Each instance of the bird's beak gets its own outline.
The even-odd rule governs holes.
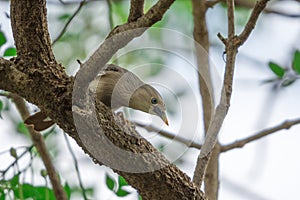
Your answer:
[[[166,125],[169,125],[167,117],[165,112],[162,112],[162,115],[160,116],[163,121],[164,121]]]
[[[167,126],[168,124],[169,126],[167,118],[166,113],[165,111],[161,111],[161,109],[157,107],[156,106],[153,110],[155,114],[161,118]]]

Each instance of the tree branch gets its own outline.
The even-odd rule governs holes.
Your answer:
[[[266,8],[262,11],[266,14],[274,14],[285,17],[292,18],[300,18],[300,14],[292,14],[288,13],[278,10],[270,8]],[[245,8],[253,9],[253,8],[255,5],[255,1],[243,0],[235,0],[235,5],[238,6]],[[209,9],[210,8],[221,2],[226,2],[226,0],[208,0],[206,1],[206,5]],[[294,0],[298,2],[300,1],[298,0]]]
[[[239,44],[237,45],[241,46],[247,39],[253,30],[255,26],[257,21],[260,14],[264,9],[265,8],[267,3],[270,0],[261,0],[257,2],[254,7],[250,17],[244,29],[240,35],[238,36],[239,42]]]
[[[226,66],[220,102],[216,109],[215,113],[213,117],[207,133],[206,139],[203,145],[200,153],[198,157],[197,164],[195,171],[201,173],[195,173],[194,182],[200,187],[202,183],[203,178],[214,147],[217,141],[218,134],[228,111],[230,105],[230,101],[232,92],[232,84],[234,72],[235,60],[237,52],[238,47],[245,42],[249,35],[246,37],[239,37],[235,36],[234,25],[234,0],[227,0],[228,10],[228,38],[223,40],[225,42],[227,57],[226,62]],[[250,34],[251,33],[258,18],[258,16],[265,7],[268,0],[261,0],[257,2],[257,3],[252,12],[251,16],[245,28],[248,31],[242,31]],[[254,21],[249,22],[253,19]],[[251,23],[253,26],[250,26]]]
[[[199,80],[199,85],[202,101],[202,106],[204,113],[204,121],[205,133],[207,130],[210,122],[214,107],[213,97],[213,93],[211,77],[209,66],[209,38],[207,29],[206,18],[206,13],[205,0],[192,0],[193,5],[194,27],[194,31],[193,33],[195,41],[195,45],[197,61]]]
[[[130,6],[130,10],[128,20],[128,22],[132,22],[137,20],[137,19],[143,15],[144,4],[144,0],[131,0]]]
[[[38,32],[45,37],[49,37],[47,24],[39,25],[46,22],[46,1],[39,0],[11,1],[13,8],[11,14],[14,19],[13,27],[17,50],[21,52],[22,57],[15,58],[10,61],[0,58],[0,88],[18,94],[30,102],[35,104],[77,142],[80,147],[97,163],[109,166],[116,172],[124,177],[130,185],[137,189],[144,199],[205,199],[203,193],[190,181],[189,177],[172,164],[146,140],[140,137],[133,127],[119,119],[112,115],[111,110],[100,102],[96,101],[96,120],[93,113],[80,108],[78,104],[72,104],[72,95],[75,89],[82,89],[81,85],[77,88],[73,77],[67,76],[62,66],[50,57],[41,57],[40,54],[52,52],[49,38],[45,38],[46,43],[33,43],[40,46],[32,47],[30,36]],[[86,71],[88,77],[80,80],[92,80],[96,71],[102,67],[117,50],[127,44],[130,40],[139,35],[148,27],[160,20],[174,0],[160,0],[144,15],[134,22],[119,26],[112,31],[108,38],[110,42],[104,42],[96,53],[89,59],[88,63],[92,64],[90,70]],[[124,31],[142,27],[146,27],[141,31],[126,35]],[[26,13],[21,20],[19,13]],[[127,167],[132,166],[123,171],[120,167]],[[27,8],[31,3],[34,8]],[[16,30],[23,32],[20,36]],[[125,156],[119,153],[124,153],[131,156]],[[36,17],[45,20],[35,20]],[[112,38],[115,33],[119,36]],[[28,22],[32,28],[28,29]],[[82,69],[88,65],[83,64]],[[138,168],[141,173],[136,173]],[[29,57],[25,55],[37,55]],[[42,52],[37,51],[42,48]],[[43,30],[35,30],[39,28]]]
[[[88,198],[84,187],[83,184],[81,176],[79,169],[79,167],[77,159],[73,150],[69,141],[69,139],[65,133],[63,135],[67,145],[67,147],[72,157],[78,180],[82,195],[84,199],[84,200],[88,200]]]
[[[32,126],[27,126],[29,133],[34,144],[41,157],[48,174],[51,182],[56,199],[67,200],[67,197],[65,192],[60,182],[59,176],[58,175],[51,160],[50,155],[45,144],[44,139],[40,132],[35,131]],[[15,94],[11,94],[12,99],[14,102],[23,120],[27,119],[29,116],[29,112],[26,106],[26,104],[23,98]]]
[[[77,124],[76,129],[73,121],[71,109],[64,109],[63,117],[59,117],[59,113],[65,106],[56,100],[50,102],[55,105],[51,111],[49,116],[72,137],[73,137],[80,147],[98,164],[110,166],[114,164],[121,166],[126,166],[133,164],[131,170],[142,169],[148,172],[142,173],[135,173],[119,170],[112,167],[115,172],[123,176],[128,182],[132,186],[137,189],[144,199],[157,199],[161,198],[168,199],[204,199],[203,193],[192,183],[187,175],[182,172],[174,165],[168,162],[166,158],[159,152],[148,142],[143,138],[141,138],[132,126],[127,124],[121,124],[122,120],[115,121],[109,109],[99,101],[96,105],[98,120],[94,125],[95,120],[93,115],[86,111],[79,112],[74,108],[74,115],[79,115],[84,119],[80,121],[75,121]],[[18,91],[21,95],[25,97],[31,102],[40,102],[35,100],[44,96],[45,92],[37,93],[34,92],[36,87],[40,87],[40,83],[32,81],[33,77],[27,78],[25,74],[19,77],[17,70],[9,70],[14,68],[13,62],[0,59],[0,88],[6,90],[11,89],[12,93]],[[123,149],[126,152],[134,152],[132,156],[142,154],[138,160],[132,157],[125,157],[117,153],[117,151],[111,150],[111,147]],[[45,100],[46,106],[54,97],[61,100],[61,95],[70,94],[68,90],[62,94],[53,94]],[[26,83],[32,83],[30,86],[31,90],[26,89]],[[67,96],[64,100],[72,104]],[[79,136],[77,131],[87,134]],[[94,127],[98,127],[99,122],[101,129]],[[50,89],[55,85],[49,85]],[[66,89],[73,87],[65,86]],[[45,105],[36,104],[41,107]],[[113,146],[106,145],[113,143]],[[49,111],[47,106],[45,110]],[[71,118],[67,117],[71,115]]]
[[[277,10],[270,8],[265,8],[263,12],[267,14],[274,14],[285,17],[294,18],[299,18],[300,16],[299,14],[291,14],[287,13]],[[236,0],[235,2],[237,6],[240,6],[246,8],[251,8],[251,9],[255,6],[255,2],[254,1],[242,0]]]
[[[207,28],[206,19],[206,13],[207,9],[206,0],[193,0],[192,3],[193,7],[194,29],[195,48],[196,50],[198,71],[200,92],[202,100],[203,115],[204,121],[204,126],[205,134],[206,136],[212,116],[214,112],[214,99],[213,95],[214,93],[212,85],[211,75],[209,63],[209,36]],[[219,149],[213,155],[210,161],[208,169],[206,172],[205,185],[205,193],[208,199],[213,200],[217,199],[218,195],[218,171]],[[198,171],[194,171],[194,181],[197,174],[202,174]],[[198,162],[197,165],[202,166]],[[200,166],[196,169],[200,170]]]
[[[159,129],[153,126],[146,125],[138,122],[134,122],[136,125],[145,129],[150,132],[154,132],[159,134],[160,135],[169,139],[171,139],[179,142],[186,145],[186,146],[195,148],[200,149],[201,149],[202,145],[198,143],[196,143],[191,140],[189,140],[179,136],[176,136],[175,134],[162,130]]]
[[[226,61],[226,67],[224,80],[220,102],[216,109],[210,125],[207,132],[205,141],[203,145],[200,153],[198,157],[193,180],[199,188],[201,187],[205,173],[211,157],[213,149],[217,141],[217,137],[226,115],[229,105],[232,89],[232,84],[234,64],[237,47],[230,45],[233,48],[229,48],[228,44],[226,47],[228,57]],[[228,40],[233,40],[234,36],[234,22],[234,0],[227,0],[228,10]],[[231,42],[226,43],[231,44]]]
[[[251,136],[241,140],[239,140],[227,145],[223,145],[221,148],[221,152],[225,152],[236,148],[241,148],[245,145],[249,143],[262,138],[276,132],[284,129],[288,129],[297,124],[300,124],[300,119],[293,119],[295,120],[290,120],[286,121],[281,124],[268,129],[266,129],[254,134]]]
[[[69,18],[65,25],[59,34],[56,38],[56,39],[53,40],[52,45],[54,45],[63,35],[66,31],[67,28],[72,21],[75,17],[80,11],[82,8],[87,2],[86,0],[82,0],[79,4],[78,8],[76,10]]]
[[[19,58],[37,60],[42,63],[45,64],[49,62],[55,62],[54,54],[51,49],[51,44],[47,25],[46,6],[45,7],[46,2],[43,0],[39,0],[27,1],[27,3],[18,3],[18,0],[11,0],[11,19],[12,29],[18,56]],[[37,54],[31,54],[28,52],[40,52]],[[31,33],[31,36],[26,34]],[[24,11],[20,13],[19,11]],[[30,11],[28,12],[23,12],[25,11]],[[42,15],[41,13],[46,13]]]
[[[211,8],[217,4],[223,1],[227,1],[225,0],[206,0],[206,6],[207,8]]]

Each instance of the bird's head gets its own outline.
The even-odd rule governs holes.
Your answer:
[[[166,114],[166,108],[162,98],[158,91],[151,86],[147,84],[144,84],[133,92],[129,102],[129,107],[135,109],[140,110],[147,113],[155,115],[159,117],[168,125],[168,122]]]

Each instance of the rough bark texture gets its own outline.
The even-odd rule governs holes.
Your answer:
[[[23,1],[11,0],[11,12],[13,32],[18,54],[18,56],[10,60],[0,59],[0,88],[17,94],[23,97],[28,101],[36,105],[64,130],[68,134],[75,139],[78,144],[96,163],[103,164],[103,160],[113,163],[126,163],[129,161],[133,163],[138,167],[145,168],[146,173],[137,173],[115,170],[127,180],[129,184],[136,188],[144,199],[205,199],[203,194],[191,181],[189,177],[179,170],[176,166],[172,164],[148,142],[144,139],[140,137],[133,127],[123,122],[118,118],[116,124],[109,109],[100,102],[96,103],[97,115],[100,125],[102,131],[95,127],[95,120],[90,113],[75,106],[75,115],[80,116],[82,120],[78,122],[80,127],[87,133],[82,136],[89,143],[84,145],[75,128],[72,112],[72,97],[74,78],[67,75],[61,65],[56,62],[51,49],[49,36],[47,26],[45,1],[41,0],[31,0]],[[117,147],[123,149],[127,152],[138,153],[143,153],[140,160],[136,161],[128,157],[121,157],[111,151],[107,150],[105,141],[107,139]],[[151,170],[153,166],[164,166],[155,170]],[[152,10],[148,17],[155,15],[155,10]],[[157,13],[162,14],[160,9]],[[159,20],[161,17],[153,18]],[[100,155],[101,160],[97,159]],[[162,7],[166,10],[168,7]],[[147,18],[148,21],[152,19]]]

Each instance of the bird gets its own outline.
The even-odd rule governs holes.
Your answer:
[[[119,109],[121,107],[127,107],[157,116],[167,125],[169,125],[166,113],[166,107],[162,97],[157,90],[150,85],[143,82],[140,78],[130,71],[117,65],[113,64],[107,64],[104,68],[95,79],[91,82],[89,87],[91,92],[95,93],[97,98],[107,106],[113,110]]]
[[[133,73],[126,69],[114,64],[107,64],[96,77],[89,85],[89,91],[93,94],[103,103],[112,110],[114,111],[122,107],[127,107],[157,116],[167,125],[169,125],[166,113],[166,107],[162,97],[157,90],[150,85],[145,83],[137,76]],[[42,131],[48,128],[54,124],[47,116],[47,115],[40,111],[28,117],[24,122],[25,124],[29,125],[33,125],[36,131]]]

